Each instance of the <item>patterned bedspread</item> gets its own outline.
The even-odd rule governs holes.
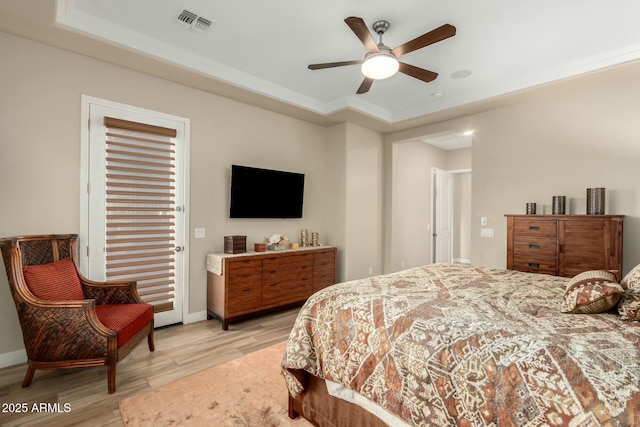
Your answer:
[[[282,364],[289,390],[294,397],[304,389],[290,371],[304,370],[316,376],[336,382],[356,391],[411,424],[418,426],[640,426],[640,324],[620,320],[617,314],[562,314],[560,309],[566,278],[452,264],[433,264],[397,273],[334,285],[313,295],[302,308],[289,338]]]

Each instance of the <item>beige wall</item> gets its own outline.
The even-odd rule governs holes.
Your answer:
[[[457,171],[453,176],[453,228],[454,232],[453,237],[453,262],[469,262],[471,259],[471,211],[472,189],[471,185],[472,181],[471,177],[472,159],[472,147],[464,148],[446,151],[446,171]]]
[[[383,272],[383,254],[384,250],[383,231],[383,137],[378,133],[351,123],[345,123],[329,128],[326,186],[327,215],[327,234],[338,248],[339,259],[338,266],[338,277],[339,281],[356,279]]]
[[[346,241],[346,207],[347,199],[345,181],[346,183],[347,145],[347,124],[343,123],[329,128],[327,146],[328,156],[331,160],[326,163],[326,187],[332,190],[327,192],[325,197],[326,203],[330,208],[326,210],[326,232],[329,239],[332,243],[338,247],[338,255],[337,276],[338,280],[343,280],[345,275],[345,249]]]
[[[584,214],[587,187],[606,187],[606,214],[625,214],[623,268],[625,272],[640,262],[640,184],[638,120],[640,116],[640,76],[565,92],[528,101],[517,105],[385,136],[387,144],[423,135],[474,129],[472,165],[472,260],[473,264],[497,267],[506,267],[506,222],[504,215],[508,213],[524,213],[526,202],[538,202],[538,213],[550,213],[552,195],[567,195],[569,213]],[[480,238],[480,219],[483,215],[488,218],[488,227],[494,228],[495,238]],[[420,243],[415,242],[415,250],[421,250]]]
[[[353,124],[341,124],[328,129],[68,52],[0,33],[0,50],[9,61],[3,61],[0,82],[0,193],[3,202],[0,217],[0,236],[79,231],[80,95],[87,95],[189,118],[191,122],[190,237],[197,226],[206,228],[206,239],[190,239],[190,314],[205,310],[205,253],[222,250],[224,234],[247,234],[249,244],[277,231],[296,239],[301,227],[320,232],[322,242],[340,247],[340,278],[361,277],[372,267],[375,273],[423,264],[430,261],[431,167],[451,169],[454,162],[443,151],[423,144],[398,142],[419,136],[474,129],[472,166],[471,257],[473,264],[504,267],[506,254],[504,213],[522,213],[526,202],[534,201],[549,211],[552,195],[567,195],[571,213],[584,213],[586,187],[607,187],[607,212],[627,215],[625,221],[624,268],[626,272],[640,260],[640,244],[635,237],[640,233],[640,147],[636,125],[640,112],[640,77],[531,100],[514,106],[384,136]],[[229,166],[234,163],[297,171],[307,174],[305,210],[303,220],[232,220],[227,217]],[[4,274],[0,274],[0,355],[22,349],[21,336]],[[480,238],[480,216],[486,216],[495,231],[495,238]]]
[[[387,222],[385,240],[385,273],[422,265],[431,262],[432,184],[432,168],[446,169],[446,151],[419,141],[400,141],[391,144],[391,148],[386,151],[391,158],[387,161],[386,178],[391,181],[386,187],[387,191],[385,203],[389,204],[385,221]]]
[[[453,262],[472,262],[471,255],[471,234],[472,190],[472,172],[453,174],[453,206],[454,204],[453,215],[454,232],[453,241]]]
[[[234,234],[245,234],[249,245],[279,231],[296,241],[302,227],[319,232],[323,243],[332,244],[326,225],[327,202],[325,198],[328,168],[336,166],[328,160],[326,128],[250,106],[58,49],[0,33],[0,49],[4,57],[0,82],[0,148],[0,193],[2,200],[0,219],[0,236],[45,233],[75,233],[79,232],[80,108],[82,94],[189,118],[191,122],[190,195],[189,220],[190,278],[189,313],[203,313],[206,309],[206,252],[223,251],[223,236]],[[228,218],[229,168],[233,163],[306,173],[304,216],[301,220],[245,220]],[[0,355],[21,349],[23,341],[3,270],[0,275]],[[205,227],[206,239],[193,239],[194,227]],[[337,244],[342,230],[335,234]]]
[[[348,259],[345,263],[345,271],[344,280],[350,280],[383,273],[383,202],[383,137],[378,133],[354,124],[347,124],[346,198],[345,233],[346,239],[344,248],[348,255]]]

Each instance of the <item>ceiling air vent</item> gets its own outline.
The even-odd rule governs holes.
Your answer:
[[[193,13],[186,10],[183,10],[179,15],[177,19],[179,24],[180,23],[187,27],[191,27],[191,26],[196,19],[197,15]]]
[[[212,25],[212,21],[209,20],[201,17],[196,18],[196,22],[192,25],[191,29],[195,31],[203,34],[207,32],[210,28]]]
[[[206,34],[214,24],[211,20],[207,19],[187,10],[183,10],[177,17],[177,22],[181,25],[193,31],[202,35]]]

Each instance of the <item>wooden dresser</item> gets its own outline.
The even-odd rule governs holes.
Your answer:
[[[623,215],[505,215],[507,219],[507,268],[527,272],[543,273],[568,277],[572,277],[584,271],[597,269],[616,270],[619,277],[622,272],[622,246]]]
[[[221,319],[223,329],[227,330],[230,322],[236,319],[305,301],[313,293],[323,288],[336,283],[336,247],[314,247],[284,251],[253,252],[240,255],[216,254],[208,254],[207,259],[207,314]]]

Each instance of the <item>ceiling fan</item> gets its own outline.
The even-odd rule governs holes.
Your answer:
[[[433,30],[411,40],[393,49],[388,47],[382,43],[382,36],[388,29],[390,25],[388,21],[376,21],[371,27],[379,36],[379,43],[376,44],[363,19],[358,17],[347,17],[345,22],[363,44],[367,52],[364,59],[358,60],[313,64],[308,65],[309,69],[314,70],[358,64],[362,64],[362,71],[365,77],[356,94],[362,94],[368,92],[374,80],[378,80],[390,77],[398,72],[400,72],[425,82],[429,82],[437,79],[438,73],[398,61],[398,58],[411,52],[451,37],[456,34],[456,28],[449,24],[445,24]]]

